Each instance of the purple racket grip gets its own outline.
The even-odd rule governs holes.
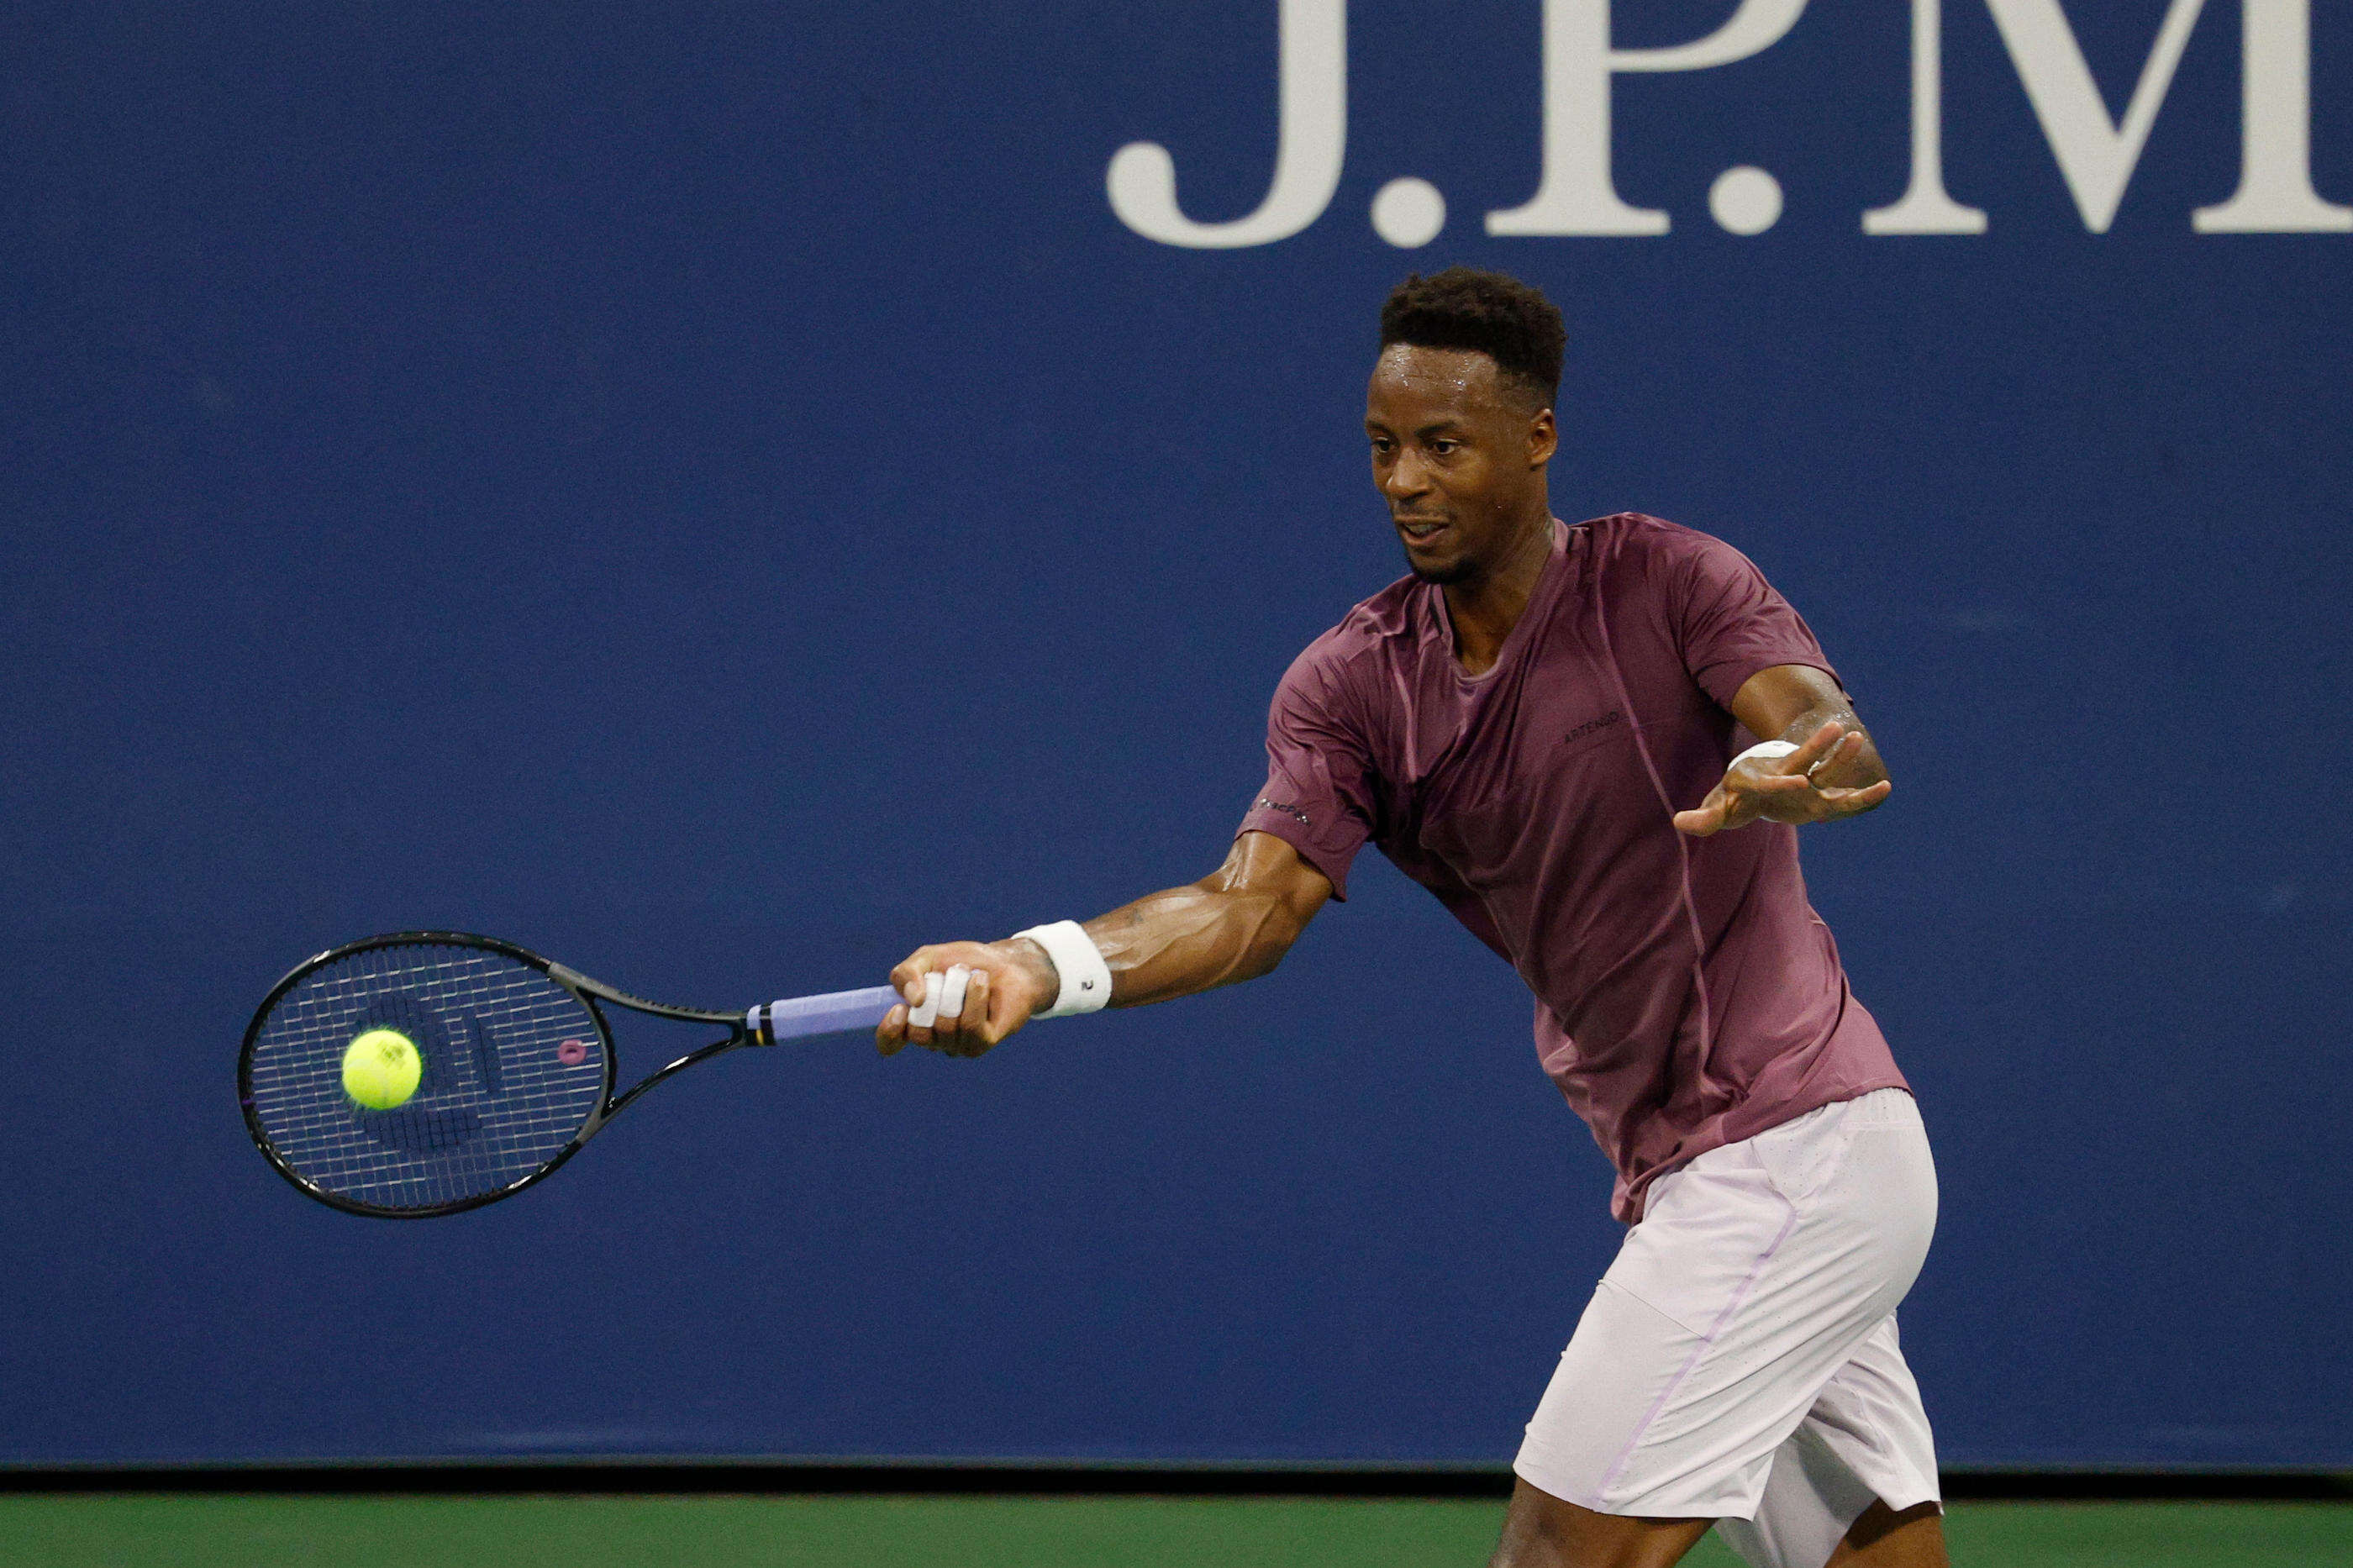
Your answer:
[[[765,1045],[837,1033],[872,1030],[901,998],[892,987],[883,986],[780,1000],[750,1009],[746,1021],[754,1037]]]

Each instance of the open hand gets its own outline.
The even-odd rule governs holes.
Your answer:
[[[1861,788],[1825,787],[1816,782],[1816,773],[1831,771],[1862,754],[1865,738],[1837,721],[1826,721],[1793,752],[1781,757],[1753,757],[1736,761],[1699,806],[1674,814],[1673,824],[1679,831],[1701,838],[1763,818],[1792,824],[1817,822],[1858,814],[1880,804],[1893,790],[1885,777]]]

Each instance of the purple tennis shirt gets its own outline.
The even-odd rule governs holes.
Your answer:
[[[1474,678],[1460,667],[1440,589],[1407,577],[1362,603],[1293,661],[1271,705],[1268,782],[1240,826],[1286,839],[1344,894],[1350,862],[1367,839],[1516,969],[1535,995],[1535,1038],[1542,1065],[1617,1169],[1612,1213],[1633,1224],[1651,1180],[1717,1146],[1746,1139],[1818,1107],[1905,1083],[1874,1020],[1851,993],[1831,935],[1806,900],[1795,827],[1764,821],[1700,840],[1675,832],[1672,813],[1699,805],[1750,737],[1727,710],[1741,684],[1766,667],[1799,663],[1835,674],[1806,624],[1742,553],[1713,537],[1637,513],[1556,527],[1552,558],[1493,668]]]

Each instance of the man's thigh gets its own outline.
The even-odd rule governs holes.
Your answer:
[[[1820,1568],[1876,1504],[1889,1516],[1940,1511],[1940,1493],[1933,1438],[1916,1386],[1903,1358],[1893,1315],[1867,1337],[1829,1383],[1796,1431],[1777,1451],[1754,1518],[1723,1520],[1719,1529],[1726,1543],[1755,1568]]]
[[[1757,1510],[1776,1456],[1840,1369],[1894,1310],[1919,1268],[1935,1220],[1935,1174],[1910,1098],[1865,1097],[1702,1157],[1664,1181],[1588,1305],[1535,1414],[1514,1470],[1539,1492],[1596,1513],[1651,1519],[1749,1519]]]

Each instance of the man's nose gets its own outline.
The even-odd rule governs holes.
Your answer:
[[[1389,467],[1381,487],[1385,494],[1393,500],[1402,500],[1425,492],[1429,489],[1427,467],[1416,454],[1409,449],[1400,453]]]

